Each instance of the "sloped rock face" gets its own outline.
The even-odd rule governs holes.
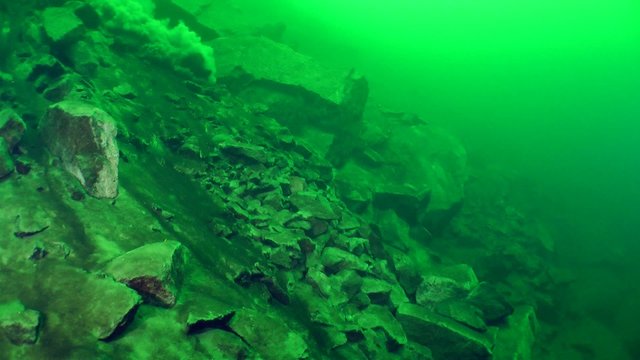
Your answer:
[[[117,131],[115,122],[111,116],[104,111],[88,103],[77,101],[63,101],[49,107],[47,113],[41,122],[40,127],[43,138],[52,154],[60,158],[65,169],[77,178],[90,195],[100,198],[115,198],[118,193],[118,167],[119,155],[116,140]]]
[[[140,293],[147,302],[167,307],[175,305],[179,286],[181,282],[186,253],[184,248],[178,241],[167,241],[159,243],[148,244],[126,253],[112,260],[104,270],[118,281],[126,284]]]
[[[31,309],[26,309],[22,303],[16,301],[0,305],[0,329],[11,342],[16,345],[29,344],[35,344],[38,338],[38,334],[41,316],[39,312]]]

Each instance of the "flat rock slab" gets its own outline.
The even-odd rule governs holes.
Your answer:
[[[44,31],[52,41],[57,42],[67,40],[72,37],[78,36],[81,31],[83,24],[81,20],[74,13],[73,9],[65,7],[49,7],[43,11],[43,25]]]
[[[140,293],[148,303],[168,307],[175,305],[184,267],[186,260],[186,252],[184,247],[178,242],[172,240],[145,245],[130,251],[114,259],[107,264],[105,271],[118,281],[126,284]]]
[[[33,344],[37,342],[41,316],[39,312],[31,309],[26,309],[24,305],[18,301],[8,303],[0,304],[0,329],[11,342],[16,345],[29,344]]]
[[[430,348],[435,359],[480,360],[491,358],[493,345],[485,336],[455,321],[434,313],[426,308],[414,304],[406,303],[400,305],[397,312],[397,317],[404,329],[409,340],[414,341]]]
[[[44,311],[47,317],[47,329],[56,332],[67,332],[68,336],[79,337],[89,336],[102,340],[108,339],[128,324],[141,301],[140,295],[126,286],[111,279],[97,276],[79,269],[62,265],[48,268],[42,279],[42,297],[47,299]]]
[[[70,173],[79,180],[90,195],[100,198],[116,198],[118,191],[118,168],[119,154],[116,140],[117,130],[115,122],[109,114],[89,103],[78,101],[66,100],[50,106],[40,125],[43,137],[50,152],[62,160],[62,166]]]

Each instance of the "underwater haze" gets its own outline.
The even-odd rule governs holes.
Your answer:
[[[640,360],[640,94],[640,3],[636,0],[456,0],[25,0],[0,2],[0,360],[27,359],[186,359],[609,360]]]

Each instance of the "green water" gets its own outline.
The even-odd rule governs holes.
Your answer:
[[[429,120],[455,131],[463,140],[474,163],[499,167],[506,174],[514,174],[525,181],[521,188],[525,201],[553,226],[557,236],[559,262],[582,273],[580,285],[563,300],[568,309],[571,302],[580,303],[599,315],[619,336],[637,349],[637,332],[640,313],[633,304],[639,294],[640,226],[640,3],[636,1],[498,1],[423,1],[401,0],[392,3],[380,1],[311,1],[283,1],[283,16],[289,19],[291,41],[301,50],[326,61],[355,66],[368,76],[374,99],[393,107],[414,111]]]
[[[327,359],[450,359],[442,354],[465,354],[474,359],[621,360],[640,359],[640,230],[640,1],[368,0],[39,0],[0,2],[0,360],[49,358],[198,359],[220,358]],[[107,181],[115,191],[99,197],[92,182],[102,179],[107,151],[119,160]],[[126,264],[132,280],[114,275],[110,264]],[[96,139],[107,124],[116,125],[119,136]],[[84,125],[65,133],[59,124],[70,119]],[[167,292],[174,299],[158,306],[154,291]],[[343,72],[350,67],[365,75],[366,81]],[[94,119],[99,112],[114,119]]]

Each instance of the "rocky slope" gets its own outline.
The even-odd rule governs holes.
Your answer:
[[[529,359],[537,331],[536,308],[542,301],[528,296],[546,280],[536,278],[521,286],[495,274],[508,269],[490,267],[491,256],[513,255],[509,268],[523,267],[522,277],[546,272],[539,256],[524,256],[521,247],[549,245],[508,209],[506,227],[498,229],[471,215],[474,207],[461,211],[468,172],[465,149],[451,135],[420,118],[367,103],[367,80],[352,70],[331,69],[277,41],[270,26],[235,32],[205,8],[188,2],[162,1],[155,16],[149,2],[89,0],[3,4],[16,18],[3,20],[2,55],[0,133],[0,330],[0,353],[16,359],[76,359],[99,358],[146,359],[388,359]],[[484,257],[439,249],[438,243],[483,238]],[[514,245],[503,240],[508,233],[523,241]],[[170,23],[158,20],[164,14],[172,18]]]

